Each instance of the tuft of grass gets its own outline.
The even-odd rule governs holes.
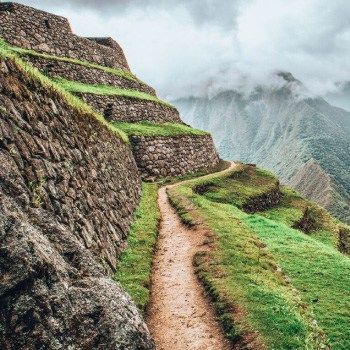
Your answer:
[[[145,121],[145,122],[132,123],[122,122],[113,122],[112,124],[117,128],[121,130],[126,133],[130,137],[134,136],[163,137],[171,137],[188,135],[193,136],[199,136],[206,135],[209,133],[196,129],[192,128],[184,124],[174,123],[166,123],[158,124],[150,122]]]
[[[167,102],[160,99],[155,96],[137,90],[125,89],[117,87],[111,85],[95,84],[87,84],[76,81],[67,80],[63,78],[55,78],[54,81],[63,88],[67,91],[74,93],[83,93],[100,95],[117,96],[135,99],[145,100],[158,103],[175,109],[176,108]]]
[[[21,56],[26,57],[36,57],[51,61],[56,61],[65,62],[69,63],[83,66],[89,68],[99,69],[100,70],[111,74],[117,76],[133,81],[143,83],[134,75],[130,72],[126,70],[98,65],[90,62],[77,59],[59,56],[52,55],[44,53],[40,53],[34,50],[16,47],[11,46],[10,49],[11,51],[16,53]]]
[[[170,190],[172,189],[167,189],[167,193],[168,195],[169,201],[171,204],[176,210],[179,216],[182,223],[189,227],[191,227],[195,226],[197,222],[196,221],[193,215],[191,215],[189,207],[190,207],[189,202],[182,196],[178,195],[175,193]],[[171,193],[171,195],[168,194]]]
[[[41,206],[42,202],[42,195],[44,188],[44,187],[46,184],[46,178],[42,175],[41,174],[38,181],[30,182],[29,186],[30,186],[32,193],[32,204],[37,208],[39,208]]]
[[[122,131],[118,129],[114,126],[107,122],[103,116],[95,111],[95,110],[86,103],[77,97],[71,94],[66,90],[41,73],[39,70],[23,60],[13,51],[12,51],[10,46],[0,39],[0,57],[5,60],[10,60],[15,63],[17,67],[25,73],[27,77],[33,81],[37,81],[49,91],[54,91],[60,95],[68,104],[80,112],[85,114],[89,114],[95,117],[100,123],[104,125],[126,143],[129,144],[129,140],[127,135]]]
[[[214,243],[207,259],[196,259],[195,263],[198,274],[214,301],[214,305],[227,336],[236,343],[246,339],[256,339],[261,343],[255,348],[282,349],[328,349],[329,343],[332,349],[341,350],[350,349],[350,330],[348,326],[350,321],[350,260],[348,256],[339,252],[335,244],[336,232],[339,228],[336,221],[326,211],[314,205],[312,214],[318,225],[309,235],[291,227],[302,216],[305,208],[313,204],[301,197],[295,192],[285,187],[283,200],[274,208],[250,215],[241,210],[242,203],[253,193],[251,188],[252,184],[248,179],[252,179],[257,191],[269,189],[265,180],[271,181],[271,174],[255,169],[248,175],[243,171],[244,167],[238,166],[234,173],[208,175],[203,178],[190,180],[168,190],[169,197],[182,205],[174,205],[181,210],[181,215],[188,215],[190,220],[201,219],[213,234]],[[196,187],[211,184],[203,191],[195,192]],[[213,182],[219,190],[212,187]],[[348,231],[347,227],[341,229]]]
[[[154,183],[143,183],[141,200],[135,214],[134,220],[132,224],[128,238],[128,248],[122,252],[115,276],[115,279],[122,285],[132,298],[140,310],[144,313],[148,303],[150,290],[152,261],[154,251],[158,234],[158,228],[160,220],[160,211],[157,203],[158,191],[159,186]]]

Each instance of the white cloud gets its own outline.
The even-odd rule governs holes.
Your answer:
[[[231,88],[243,85],[249,87],[259,83],[268,84],[271,80],[271,72],[277,70],[289,71],[300,80],[315,94],[323,94],[337,89],[337,82],[350,80],[350,2],[346,0],[250,0],[244,1],[216,0],[158,1],[153,0],[81,1],[23,1],[22,2],[46,9],[69,17],[76,32],[81,35],[90,36],[113,36],[123,47],[127,55],[130,65],[137,75],[158,89],[161,95],[171,98],[193,94],[212,93],[220,89]]]

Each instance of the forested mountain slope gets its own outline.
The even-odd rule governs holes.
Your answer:
[[[324,99],[303,97],[292,92],[301,84],[288,76],[284,86],[277,88],[258,88],[247,97],[235,91],[228,91],[222,92],[211,98],[186,98],[175,101],[176,106],[180,109],[186,122],[212,132],[222,158],[230,159],[238,159],[243,161],[256,163],[275,172],[285,182],[325,207],[338,217],[345,221],[350,222],[350,212],[349,208],[350,198],[350,113],[327,103]]]

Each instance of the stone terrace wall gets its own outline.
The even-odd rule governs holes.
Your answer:
[[[144,137],[132,136],[133,153],[143,178],[169,176],[177,176],[216,166],[219,162],[219,157],[215,148],[211,135],[205,135],[201,136],[188,136],[166,137]]]
[[[171,122],[182,123],[179,113],[176,109],[163,104],[145,100],[121,97],[119,96],[112,96],[89,94],[76,94],[98,111],[105,115],[107,120],[118,121],[136,122],[143,121],[149,121],[157,123]]]
[[[130,148],[121,142],[117,137],[90,115],[81,114],[67,105],[59,95],[25,79],[23,74],[10,62],[0,62],[0,299],[0,348],[4,350],[21,349],[25,350],[48,349],[128,349],[132,343],[133,349],[148,350],[154,349],[148,330],[131,299],[106,273],[115,265],[118,254],[125,241],[129,223],[139,196],[140,182]]]
[[[103,65],[113,67],[118,67],[123,69],[130,70],[123,51],[115,41],[112,45],[112,39],[102,38],[103,46],[96,41],[74,35],[71,30],[68,19],[18,4],[9,2],[0,3],[0,37],[4,38],[7,42],[13,45],[38,51],[66,57],[76,58]]]
[[[21,89],[17,89],[21,82],[18,77],[16,87],[12,82],[13,78],[7,74],[0,88],[11,98],[1,97],[2,105],[9,113],[1,112],[1,128],[2,155],[10,162],[13,174],[18,174],[18,187],[26,193],[31,192],[34,201],[40,202],[46,211],[55,215],[59,222],[67,226],[84,246],[112,267],[116,266],[117,258],[126,237],[134,209],[138,201],[140,188],[136,165],[129,146],[126,145],[91,116],[80,115],[63,104],[59,96],[44,97],[51,94],[36,86],[29,86],[30,91],[40,90],[40,94],[36,93],[31,94],[26,90],[27,82]]]
[[[141,91],[156,96],[155,90],[149,86],[141,82],[134,81],[118,76],[112,74],[99,69],[96,69],[76,64],[53,60],[49,60],[37,57],[29,56],[24,58],[37,68],[52,77],[62,77],[69,80],[73,80],[88,84],[105,84],[112,85],[126,89],[131,89]]]

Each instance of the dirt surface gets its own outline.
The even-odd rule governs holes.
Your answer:
[[[205,250],[203,243],[205,236],[205,231],[200,228],[188,228],[182,224],[176,212],[172,207],[168,200],[165,186],[159,190],[159,204],[162,217],[157,250],[154,259],[151,296],[147,319],[148,326],[155,341],[157,350],[218,350],[230,348],[219,325],[216,321],[214,313],[204,293],[204,289],[196,277],[192,264],[194,254],[199,250]]]

